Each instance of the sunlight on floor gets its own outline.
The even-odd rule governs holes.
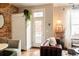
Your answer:
[[[32,48],[26,51],[22,51],[22,56],[40,56],[40,49],[38,48]]]

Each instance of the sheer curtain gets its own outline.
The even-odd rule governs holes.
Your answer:
[[[70,48],[71,48],[71,38],[70,34],[71,32],[70,30],[71,26],[70,25],[71,21],[70,23],[71,16],[70,18],[71,14],[71,8],[67,8],[66,10],[65,19],[65,24],[64,22],[65,28],[65,40],[64,38],[65,47]]]

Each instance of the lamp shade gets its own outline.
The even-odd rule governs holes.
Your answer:
[[[63,32],[64,30],[63,25],[61,24],[57,24],[55,28],[55,32]]]

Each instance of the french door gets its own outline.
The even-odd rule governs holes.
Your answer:
[[[32,46],[35,47],[40,47],[41,43],[44,39],[44,10],[42,9],[37,9],[33,10],[32,14],[33,12],[32,16],[33,14],[32,27],[32,39],[33,37],[32,42]]]

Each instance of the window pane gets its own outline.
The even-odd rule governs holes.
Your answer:
[[[41,43],[41,39],[43,39],[42,34],[43,34],[42,31],[43,30],[42,27],[42,21],[41,20],[37,20],[36,22],[35,20],[35,39],[36,43]]]
[[[79,9],[75,10],[72,10],[71,15],[71,24],[79,24]]]
[[[43,12],[34,12],[33,15],[35,17],[43,17]]]
[[[72,30],[71,35],[73,36],[77,34],[79,34],[79,25],[73,25],[71,29]]]
[[[73,9],[71,12],[71,37],[74,38],[78,38],[79,36],[79,9]]]

